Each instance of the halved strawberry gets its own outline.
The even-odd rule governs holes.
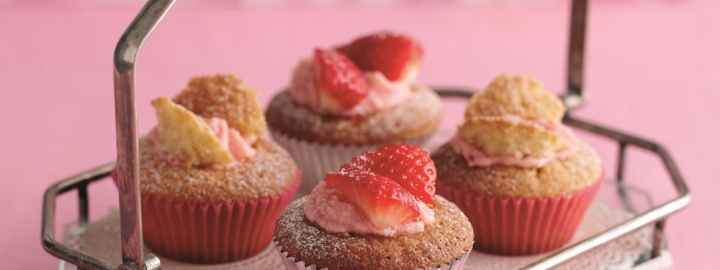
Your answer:
[[[406,223],[420,217],[420,211],[413,196],[396,182],[386,177],[373,174],[369,172],[360,170],[354,171],[348,171],[342,170],[339,172],[331,173],[326,176],[325,180],[328,186],[335,189],[348,201],[357,207],[368,219],[373,225],[380,229],[384,229],[393,226]]]
[[[422,48],[410,37],[390,32],[380,32],[359,38],[347,45],[342,46],[338,50],[346,55],[361,69],[365,71],[378,71],[384,74],[389,80],[394,81],[402,79],[413,65],[419,63],[423,53]]]
[[[363,73],[359,70],[357,66],[344,55],[333,50],[316,49],[314,53],[314,77],[316,85],[326,94],[340,105],[341,109],[345,109],[349,110],[362,101],[368,95],[368,83]]]
[[[428,204],[432,203],[433,197],[435,193],[436,171],[434,163],[426,151],[417,146],[404,144],[395,144],[391,145],[385,145],[373,152],[369,153],[369,158],[371,161],[369,167],[372,172],[376,174],[391,178],[420,200]]]

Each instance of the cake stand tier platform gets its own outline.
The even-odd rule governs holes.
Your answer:
[[[572,111],[583,103],[583,75],[586,26],[589,0],[572,0],[567,62],[567,88],[562,100],[569,109],[562,120],[566,125],[609,142],[617,146],[617,162],[613,171],[605,171],[610,178],[600,192],[613,195],[594,204],[587,214],[573,242],[564,247],[546,254],[528,257],[503,257],[474,252],[467,263],[466,269],[549,269],[553,268],[576,269],[663,269],[672,265],[664,232],[667,219],[674,213],[686,207],[690,202],[690,190],[673,158],[664,146],[651,140],[623,132],[617,129],[577,118]],[[61,269],[137,269],[180,269],[281,269],[276,251],[271,246],[254,258],[232,264],[204,266],[190,265],[158,257],[144,250],[137,173],[138,169],[136,119],[134,93],[135,65],[139,51],[146,39],[174,4],[175,0],[149,0],[121,37],[114,52],[114,80],[118,162],[108,163],[59,181],[44,192],[41,234],[42,245],[48,253],[61,259]],[[631,186],[625,176],[628,151],[642,151],[658,158],[674,190],[672,197],[656,203],[638,187]],[[119,194],[119,209],[98,220],[89,221],[89,188],[93,183],[107,179],[113,169],[119,182],[127,189]],[[79,214],[76,223],[67,227],[64,241],[58,241],[55,232],[56,204],[58,197],[70,193],[77,194]],[[445,100],[467,100],[474,92],[467,88],[433,87]],[[447,136],[455,131],[444,131]],[[440,141],[448,137],[439,136]]]
[[[657,258],[650,259],[652,230],[649,226],[644,228],[629,234],[587,253],[581,255],[557,269],[584,269],[588,270],[613,269],[619,270],[634,269],[665,269],[671,266],[671,256],[666,251]],[[113,210],[110,214],[90,224],[85,225],[71,224],[66,225],[65,244],[88,255],[116,265],[121,264],[120,221],[118,211]],[[161,257],[163,269],[172,270],[251,270],[284,269],[278,252],[272,244],[259,254],[251,258],[233,263],[213,265],[195,265],[176,261]],[[591,206],[571,243],[576,243],[588,237],[601,232],[615,224],[632,216],[628,211],[612,208],[601,202],[597,202]],[[503,270],[508,269],[519,269],[541,259],[547,255],[525,256],[499,256],[473,251],[465,265],[465,269]],[[76,270],[76,266],[62,261],[60,270]]]

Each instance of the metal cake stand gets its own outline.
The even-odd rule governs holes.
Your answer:
[[[118,42],[114,55],[114,78],[117,143],[117,162],[108,163],[61,180],[47,188],[44,194],[41,233],[42,245],[48,253],[82,269],[160,269],[161,261],[156,255],[144,252],[138,177],[138,144],[134,98],[134,69],[138,53],[146,39],[172,6],[176,0],[149,0],[129,26]],[[628,217],[596,233],[587,236],[563,248],[537,258],[520,267],[524,269],[551,269],[578,258],[593,250],[612,243],[641,229],[650,227],[652,237],[648,255],[637,259],[633,264],[637,266],[667,254],[667,242],[665,235],[666,222],[670,215],[686,207],[690,201],[690,191],[673,158],[664,146],[648,139],[632,135],[619,130],[578,118],[573,115],[573,110],[583,103],[583,67],[588,0],[573,0],[572,4],[567,69],[567,89],[562,99],[569,109],[562,121],[566,124],[617,144],[617,158],[614,189],[624,206],[626,212],[631,213]],[[121,261],[119,265],[61,242],[55,237],[55,210],[58,196],[71,192],[77,192],[79,213],[76,226],[87,227],[93,224],[89,221],[88,187],[96,182],[108,179],[115,169],[119,192],[119,224]],[[632,191],[624,177],[628,149],[634,148],[646,151],[658,157],[669,177],[675,190],[675,196],[667,201],[653,205],[648,210],[638,211],[631,197]],[[435,88],[442,98],[469,98],[474,91],[461,88]]]

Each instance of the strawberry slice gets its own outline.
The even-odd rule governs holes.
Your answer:
[[[370,171],[376,174],[391,178],[420,200],[431,205],[435,192],[436,170],[434,163],[427,152],[419,147],[412,145],[398,144],[392,145],[385,145],[373,152],[369,153],[368,159],[371,160],[369,167]]]
[[[419,63],[423,53],[422,48],[410,37],[390,32],[380,32],[359,38],[347,45],[340,47],[338,50],[346,55],[361,69],[365,71],[378,71],[385,75],[390,81],[397,81],[403,79],[411,67]]]
[[[314,53],[314,77],[316,85],[333,100],[339,104],[340,109],[349,110],[362,101],[368,95],[368,83],[363,73],[359,70],[357,66],[344,55],[333,50],[316,49]]]
[[[420,212],[416,203],[415,198],[396,182],[386,177],[373,174],[356,167],[348,166],[351,170],[346,170],[342,169],[338,172],[331,173],[326,176],[325,180],[328,186],[335,189],[342,195],[344,199],[356,206],[368,219],[373,225],[380,229],[384,229],[393,226],[406,223],[419,218]]]

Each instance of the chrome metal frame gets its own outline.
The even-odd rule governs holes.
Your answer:
[[[139,14],[131,23],[118,42],[114,54],[114,83],[117,147],[116,178],[120,195],[119,200],[121,223],[121,235],[123,268],[132,269],[160,269],[160,262],[158,258],[150,254],[145,258],[143,251],[142,221],[138,175],[139,171],[139,150],[136,127],[135,101],[134,94],[134,71],[138,53],[145,40],[172,6],[176,0],[157,0],[148,1]]]
[[[667,216],[688,206],[690,199],[690,191],[675,162],[665,147],[650,140],[574,117],[571,111],[583,103],[583,67],[588,0],[573,0],[572,5],[567,69],[567,91],[563,97],[564,102],[570,109],[562,121],[568,125],[614,141],[618,144],[618,160],[616,166],[618,193],[626,208],[637,215],[585,240],[559,250],[524,268],[534,270],[549,269],[568,261],[574,257],[648,225],[654,225],[651,258],[657,257],[665,246],[664,232]],[[62,180],[49,187],[44,194],[41,235],[42,245],[47,252],[82,269],[117,269],[107,262],[99,260],[58,242],[55,237],[55,205],[57,197],[70,191],[78,190],[78,224],[88,224],[88,188],[90,184],[108,178],[115,167],[120,192],[119,196],[123,263],[116,268],[123,269],[160,269],[160,260],[152,254],[143,254],[142,243],[142,226],[137,174],[138,170],[138,146],[134,100],[134,68],[138,52],[143,43],[173,4],[175,0],[149,0],[118,42],[114,57],[115,70],[114,74],[118,162],[105,164],[82,173]],[[669,176],[677,193],[676,197],[644,212],[638,214],[628,195],[625,183],[624,172],[628,147],[634,147],[648,151],[658,156]],[[455,89],[435,89],[444,98],[469,98],[474,91],[459,88]]]

